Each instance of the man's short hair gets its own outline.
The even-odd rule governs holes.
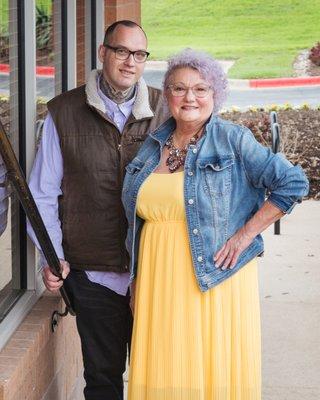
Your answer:
[[[128,27],[134,28],[136,27],[140,28],[144,35],[145,35],[147,41],[147,37],[146,34],[140,25],[130,20],[120,20],[118,21],[117,21],[112,24],[106,29],[104,38],[103,42],[104,46],[105,44],[109,44],[110,39],[114,31],[118,25],[122,25]]]

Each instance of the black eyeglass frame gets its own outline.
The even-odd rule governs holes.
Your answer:
[[[113,51],[114,51],[116,58],[123,61],[129,59],[132,53],[135,62],[139,63],[143,63],[146,62],[147,59],[150,54],[149,52],[142,50],[130,51],[129,49],[122,47],[114,47],[107,44],[104,44],[103,46]],[[117,51],[119,50],[124,50],[129,53],[127,58],[119,58],[119,54],[117,58]],[[135,54],[141,52],[139,53],[144,53],[145,55],[146,56],[144,61],[139,61],[135,58]]]

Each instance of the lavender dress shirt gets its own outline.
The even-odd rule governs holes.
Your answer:
[[[60,259],[64,259],[64,254],[62,246],[62,234],[58,211],[58,196],[62,195],[61,188],[61,183],[63,175],[63,161],[57,132],[52,118],[49,113],[44,123],[42,139],[37,153],[30,177],[29,186],[34,197],[58,256]],[[121,295],[126,295],[129,284],[129,273],[125,273],[121,274],[112,272],[86,271],[89,280],[93,282],[104,286]],[[135,99],[134,97],[128,101],[119,105],[115,103],[103,94],[97,80],[97,85],[98,93],[104,102],[107,116],[115,123],[119,130],[119,134],[122,132],[126,121],[131,113],[132,107]],[[28,223],[28,233],[40,252],[40,267],[48,264],[47,263],[40,249],[38,242],[32,229]]]

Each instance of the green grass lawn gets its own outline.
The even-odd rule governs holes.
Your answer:
[[[3,34],[7,32],[8,28],[8,2],[9,4],[8,0],[0,0],[0,34]]]
[[[293,72],[292,64],[295,57],[302,49],[309,48],[320,40],[320,0],[142,0],[142,23],[148,35],[151,54],[151,59],[163,60],[172,54],[186,47],[207,51],[219,59],[237,60],[235,64],[228,73],[231,78],[250,78],[292,76]]]
[[[0,34],[8,31],[8,25],[9,7],[12,6],[9,1],[10,0],[0,0]],[[52,0],[36,0],[36,5],[44,10],[49,14],[51,13],[52,5]]]

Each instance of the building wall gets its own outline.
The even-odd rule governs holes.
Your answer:
[[[77,382],[82,380],[82,359],[80,347],[80,341],[76,329],[75,317],[68,316],[60,319],[56,331],[52,334],[51,327],[51,316],[54,310],[62,310],[62,302],[60,297],[51,295],[47,293],[39,300],[32,310],[12,336],[0,353],[0,400],[63,400],[80,399],[73,394],[78,391]]]
[[[45,292],[0,352],[0,400],[80,400],[83,385],[82,372],[83,367],[80,342],[76,327],[75,318],[70,316],[61,319],[55,333],[51,333],[51,315],[54,310],[62,310],[62,301],[60,297],[51,295]],[[140,0],[105,0],[105,27],[120,19],[130,19],[140,24],[141,17]],[[77,86],[85,83],[85,29],[90,29],[85,20],[85,0],[77,0]]]
[[[132,20],[140,25],[141,21],[141,0],[105,0],[105,29],[117,20],[127,19]],[[85,0],[77,0],[77,85],[79,86],[85,83],[85,61],[86,57],[85,50],[85,31],[86,27],[85,22]]]
[[[77,0],[77,85],[79,86],[85,82],[85,63],[86,59],[85,48],[85,0]]]
[[[141,0],[105,0],[105,22],[106,28],[114,22],[118,20],[127,19],[132,20],[140,25],[141,21]]]

